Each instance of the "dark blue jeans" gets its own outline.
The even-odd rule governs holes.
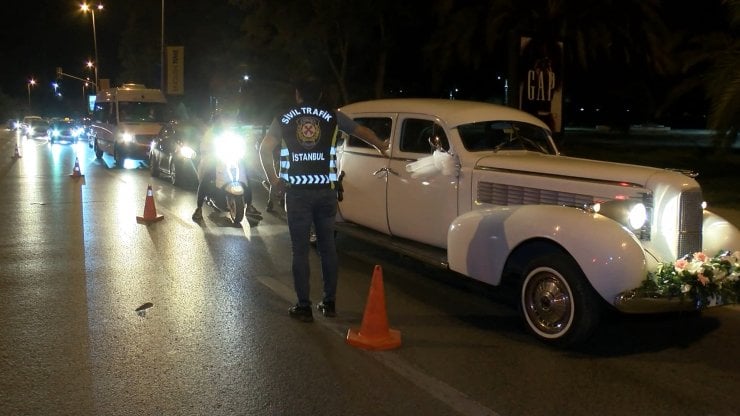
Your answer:
[[[321,268],[323,283],[323,301],[335,302],[338,277],[338,258],[336,250],[334,230],[335,219],[337,212],[337,197],[336,190],[328,189],[302,189],[288,188],[286,194],[286,209],[288,225],[292,246],[292,270],[296,294],[299,306],[310,306],[310,277],[309,254],[310,249],[309,234],[312,223],[316,233],[318,250],[321,261]]]

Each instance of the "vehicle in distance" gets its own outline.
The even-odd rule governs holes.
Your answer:
[[[589,338],[607,307],[626,313],[645,313],[644,304],[621,295],[637,287],[662,263],[672,263],[687,254],[699,252],[712,253],[740,249],[740,231],[720,217],[703,208],[702,190],[696,180],[679,171],[561,156],[546,124],[528,113],[499,105],[455,100],[415,99],[393,99],[353,103],[339,110],[391,142],[388,159],[356,137],[347,137],[337,150],[341,194],[337,230],[376,242],[404,254],[433,263],[488,284],[512,289],[525,327],[537,338],[553,346],[570,347]],[[696,307],[693,303],[667,299],[651,299],[651,313]]]
[[[26,137],[31,138],[38,137],[42,137],[46,135],[49,127],[49,122],[42,118],[28,118],[28,117],[24,119],[24,133]]]
[[[153,139],[150,146],[149,162],[150,172],[152,177],[168,176],[173,185],[184,187],[197,187],[197,169],[199,158],[200,143],[204,133],[204,128],[197,123],[184,121],[173,121],[165,124]]]
[[[89,140],[95,152],[97,158],[102,158],[104,153],[112,155],[117,166],[122,166],[125,159],[145,160],[149,158],[149,147],[153,138],[160,130],[165,121],[166,101],[164,94],[159,89],[150,89],[140,84],[124,84],[120,87],[99,91],[96,96],[89,133]]]
[[[53,120],[49,125],[47,133],[50,143],[62,142],[77,143],[82,135],[84,130],[82,126],[74,120],[70,118]]]

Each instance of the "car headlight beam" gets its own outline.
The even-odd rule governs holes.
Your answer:
[[[652,219],[652,197],[649,195],[644,195],[642,199],[613,200],[593,203],[586,208],[593,212],[609,218],[621,224],[626,228],[637,236],[641,240],[646,241],[650,240],[650,231]]]
[[[641,229],[647,220],[647,210],[644,204],[638,203],[631,207],[628,214],[628,223],[632,230],[637,230]]]
[[[184,158],[193,159],[197,156],[195,150],[188,146],[182,146],[180,149],[180,153]]]

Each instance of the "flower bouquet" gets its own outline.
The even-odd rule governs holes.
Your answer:
[[[654,272],[649,272],[647,277],[639,288],[635,289],[636,295],[646,297],[678,298],[682,301],[687,300],[691,301],[697,309],[714,305],[736,303],[740,300],[740,250],[733,253],[726,251],[711,257],[701,252],[685,256],[672,263],[661,263]]]

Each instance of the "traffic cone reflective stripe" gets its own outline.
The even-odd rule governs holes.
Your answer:
[[[78,158],[76,156],[72,174],[70,174],[70,177],[80,177],[85,176],[81,174]]]
[[[137,222],[142,223],[149,223],[159,221],[163,219],[163,216],[157,214],[155,205],[153,197],[153,193],[151,185],[148,185],[143,216],[137,216]]]
[[[396,348],[401,345],[401,336],[400,331],[389,328],[386,311],[384,291],[382,276],[382,269],[380,265],[376,265],[373,274],[368,299],[366,304],[361,327],[359,329],[349,329],[346,339],[348,344],[358,347],[371,350],[386,350]]]

